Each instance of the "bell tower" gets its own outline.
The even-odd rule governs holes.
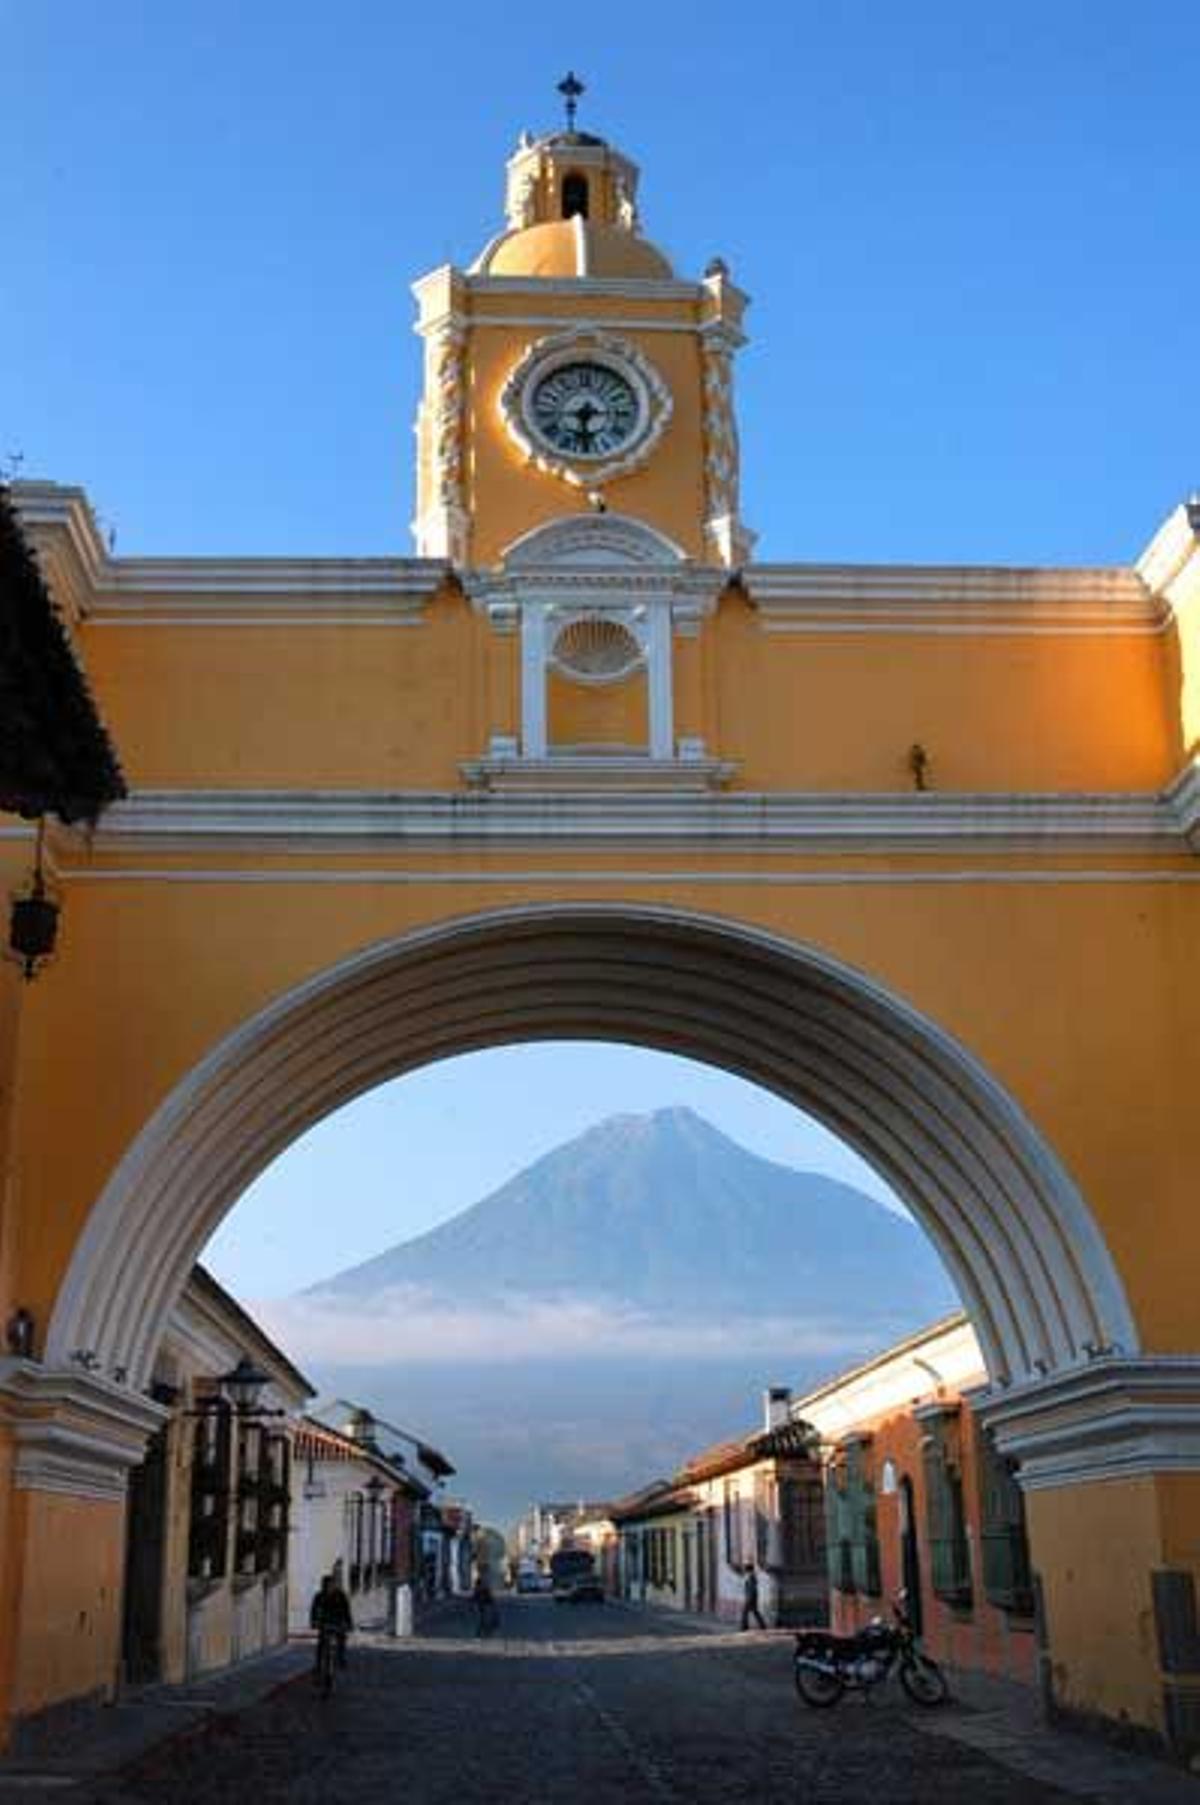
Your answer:
[[[638,166],[606,140],[576,128],[575,111],[583,86],[572,73],[559,86],[566,102],[565,129],[520,139],[507,167],[505,224],[466,270],[443,266],[415,284],[425,356],[424,392],[417,419],[417,551],[453,563],[467,593],[498,634],[519,636],[519,720],[494,725],[478,781],[495,783],[535,764],[544,775],[659,777],[703,783],[712,765],[696,732],[677,716],[676,638],[694,634],[750,547],[740,516],[732,371],[746,299],[717,259],[698,282],[677,276],[667,255],[641,231]]]
[[[604,139],[576,129],[575,111],[583,86],[572,73],[559,86],[566,102],[566,128],[536,138],[523,133],[507,166],[505,224],[466,271],[444,265],[415,284],[425,356],[424,390],[417,421],[417,551],[465,567],[494,567],[517,540],[554,520],[589,511],[619,513],[664,534],[687,558],[728,567],[745,561],[750,540],[740,520],[738,452],[731,376],[746,300],[717,258],[699,281],[678,278],[667,256],[641,232],[638,166]]]

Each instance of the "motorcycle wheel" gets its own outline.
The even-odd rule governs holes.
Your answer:
[[[918,1704],[929,1707],[940,1705],[948,1697],[948,1685],[937,1663],[923,1655],[915,1654],[899,1668],[901,1683],[908,1697]]]
[[[806,1704],[819,1708],[832,1706],[838,1702],[844,1690],[844,1681],[838,1673],[798,1659],[794,1665],[794,1675],[797,1691]]]

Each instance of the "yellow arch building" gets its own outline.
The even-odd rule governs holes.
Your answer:
[[[1200,508],[1177,508],[1133,569],[908,568],[757,564],[741,513],[733,372],[746,301],[721,262],[686,280],[640,232],[636,167],[607,142],[571,130],[521,142],[508,166],[505,227],[469,269],[438,268],[415,285],[425,357],[412,560],[116,559],[105,550],[83,493],[44,482],[15,487],[23,523],[120,751],[132,790],[90,836],[59,826],[48,841],[64,921],[58,952],[31,985],[9,964],[0,977],[1,1321],[29,1312],[34,1346],[2,1364],[0,1699],[8,1725],[115,1683],[125,1481],[160,1413],[145,1390],[163,1324],[206,1238],[252,1177],[303,1128],[369,1085],[446,1053],[545,1036],[608,1037],[689,1053],[756,1080],[811,1111],[859,1149],[910,1203],[954,1273],[989,1365],[988,1413],[1026,1488],[1049,1691],[1058,1710],[1124,1721],[1188,1754],[1200,1746],[1200,1211],[1200,1117],[1191,1094],[1198,1037]],[[0,827],[0,858],[11,894],[29,882],[32,834],[12,819]]]

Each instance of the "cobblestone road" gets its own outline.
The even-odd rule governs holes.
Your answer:
[[[1032,1805],[1101,1794],[1046,1785],[939,1730],[891,1684],[869,1706],[852,1697],[831,1711],[809,1711],[793,1694],[787,1638],[703,1633],[614,1607],[564,1607],[542,1598],[503,1600],[501,1634],[483,1645],[472,1640],[467,1607],[452,1607],[432,1632],[409,1644],[357,1643],[332,1700],[318,1699],[306,1674],[256,1706],[177,1739],[114,1778],[69,1795],[104,1805],[251,1800],[255,1805],[416,1801],[423,1805],[537,1801],[539,1805],[729,1805],[733,1801],[903,1805],[986,1805],[1003,1800]]]

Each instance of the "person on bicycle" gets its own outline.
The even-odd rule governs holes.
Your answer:
[[[313,1598],[310,1608],[310,1627],[316,1630],[318,1638],[318,1658],[322,1636],[332,1637],[337,1664],[344,1667],[346,1663],[346,1638],[354,1626],[349,1599],[332,1572],[322,1576],[320,1588]]]
[[[476,1612],[476,1635],[482,1638],[493,1634],[499,1625],[499,1615],[487,1570],[480,1569],[473,1587],[472,1596]]]

